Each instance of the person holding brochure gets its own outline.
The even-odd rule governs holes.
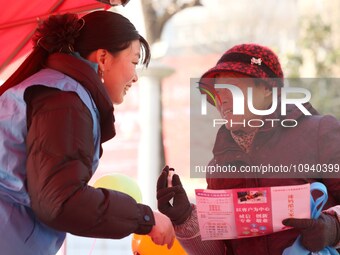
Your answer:
[[[340,122],[335,118],[328,115],[320,115],[309,102],[303,105],[311,114],[307,116],[294,105],[288,105],[286,118],[298,122],[297,127],[284,127],[277,122],[272,126],[268,123],[261,127],[255,127],[237,125],[231,127],[230,122],[244,123],[253,118],[261,119],[245,106],[244,115],[235,115],[229,90],[221,88],[214,88],[212,84],[232,84],[245,93],[247,87],[251,87],[253,92],[253,103],[255,109],[264,110],[269,109],[273,103],[272,98],[273,88],[282,88],[284,76],[277,56],[270,48],[256,44],[241,44],[233,47],[225,52],[215,66],[204,73],[200,80],[201,94],[207,90],[216,95],[216,107],[222,118],[228,120],[227,124],[221,126],[218,131],[213,149],[213,159],[209,162],[209,166],[224,165],[232,165],[239,169],[243,166],[259,165],[264,162],[274,165],[281,162],[288,164],[299,162],[306,164],[319,164],[340,165]],[[225,240],[211,240],[201,241],[197,216],[196,205],[190,203],[178,175],[174,174],[171,187],[168,187],[167,177],[170,168],[166,166],[159,177],[157,187],[158,209],[170,218],[174,226],[177,238],[188,254],[199,255],[242,255],[246,254],[261,255],[281,255],[285,249],[293,244],[297,237],[301,234],[301,243],[308,250],[313,252],[321,250],[327,246],[337,247],[340,240],[340,226],[339,222],[340,208],[340,180],[333,178],[324,178],[320,179],[310,177],[300,178],[260,178],[256,174],[246,173],[241,178],[221,178],[221,175],[207,174],[207,188],[215,190],[243,188],[285,186],[311,183],[316,181],[321,182],[327,187],[329,198],[322,214],[318,219],[307,219],[287,218],[281,223],[291,229],[255,237]],[[270,115],[272,119],[282,119],[279,105],[276,111]],[[173,202],[169,203],[172,198]]]
[[[113,105],[122,103],[129,88],[137,81],[136,66],[140,63],[147,66],[150,60],[150,48],[147,42],[128,19],[117,13],[106,11],[94,11],[80,18],[75,14],[68,13],[50,16],[40,24],[33,37],[33,50],[16,72],[0,87],[0,246],[1,254],[14,255],[49,255],[57,253],[64,240],[67,233],[87,237],[120,239],[133,233],[150,236],[155,243],[161,245],[166,244],[170,248],[174,242],[175,237],[173,227],[168,217],[144,204],[138,203],[133,197],[118,191],[102,188],[94,188],[88,184],[98,166],[102,151],[102,144],[115,136]]]

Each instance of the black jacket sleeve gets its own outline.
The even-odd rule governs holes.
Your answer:
[[[31,206],[38,219],[54,229],[71,233],[77,235],[102,238],[122,238],[132,233],[143,234],[149,233],[155,223],[152,210],[147,206],[136,202],[132,197],[117,191],[87,186],[92,174],[91,168],[94,151],[94,147],[92,129],[93,121],[90,113],[76,93],[62,91],[37,85],[25,90],[25,100],[27,104],[28,127],[27,144],[27,186],[31,201]]]

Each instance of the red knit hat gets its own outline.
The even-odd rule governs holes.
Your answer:
[[[244,74],[251,77],[271,80],[274,82],[266,82],[273,87],[282,87],[284,77],[278,57],[274,52],[267,47],[255,44],[241,44],[233,47],[225,52],[214,67],[203,74],[199,82],[200,88],[205,88],[200,92],[205,93],[207,89],[210,92],[214,91],[213,84],[208,81],[203,80],[209,78],[214,78],[217,73],[226,72],[234,72]]]

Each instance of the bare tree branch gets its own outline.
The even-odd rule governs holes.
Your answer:
[[[196,6],[202,6],[201,1],[199,0],[192,0],[188,2],[180,4],[178,0],[173,0],[169,5],[164,7],[164,12],[160,12],[163,14],[158,14],[156,7],[153,0],[141,0],[144,17],[148,42],[151,44],[160,40],[161,34],[164,27],[167,21],[171,18],[177,13],[184,9]]]

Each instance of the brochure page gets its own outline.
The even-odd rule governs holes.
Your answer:
[[[250,237],[268,234],[287,229],[281,222],[284,218],[310,218],[310,184],[303,185],[269,187],[249,188],[222,190],[218,190],[196,189],[196,195],[197,211],[199,224],[202,240],[230,239]]]

